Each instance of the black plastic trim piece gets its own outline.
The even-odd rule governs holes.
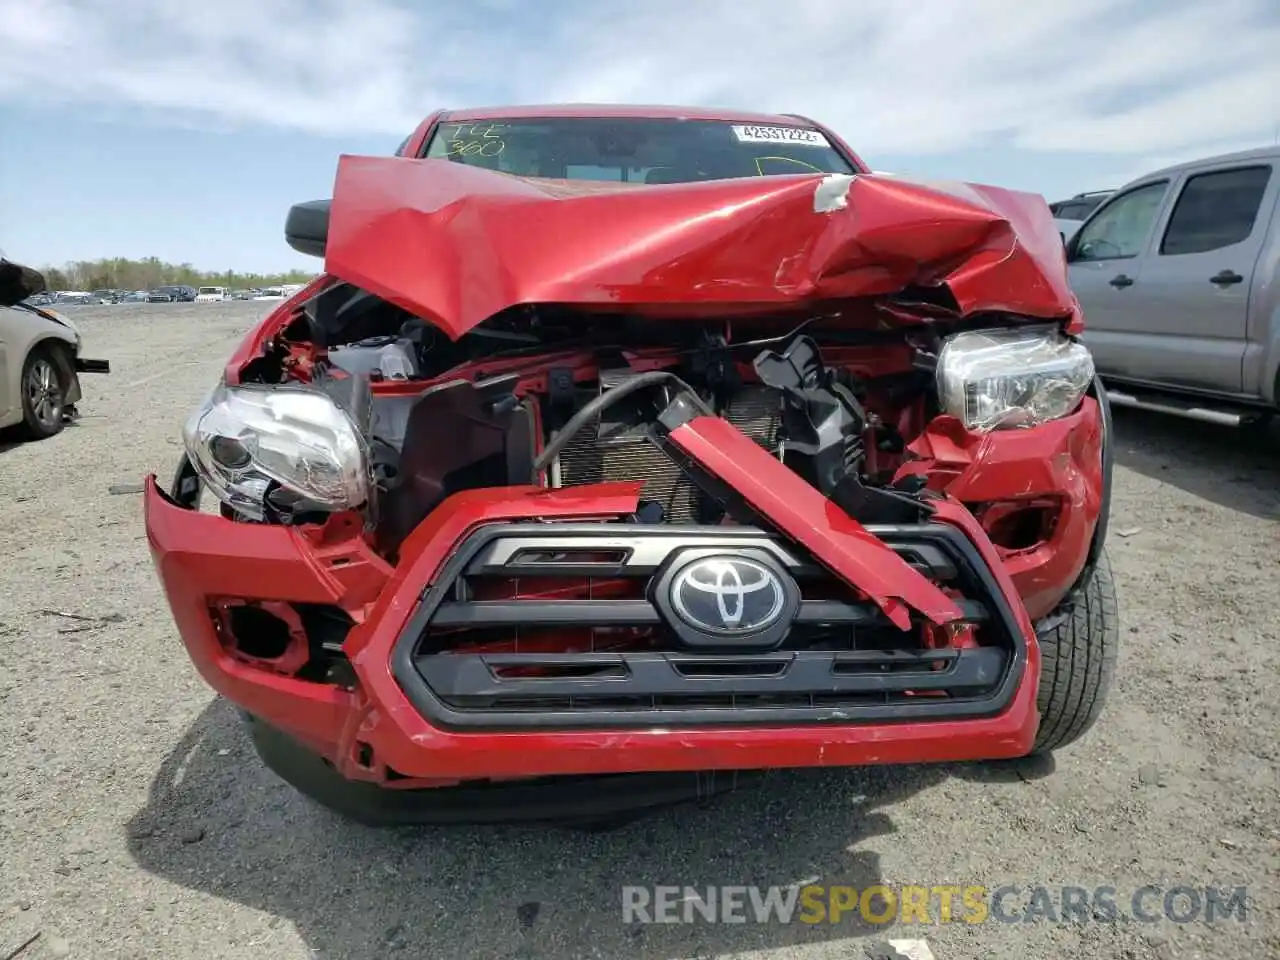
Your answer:
[[[189,456],[184,452],[177,466],[171,488],[173,494],[165,496],[175,505],[194,510],[198,508],[199,503],[200,485],[199,477]],[[162,488],[160,492],[164,494]]]
[[[295,250],[308,256],[325,257],[332,199],[324,199],[294,204],[288,211],[284,230],[287,244]]]
[[[652,653],[546,655],[530,654],[439,655],[419,659],[418,669],[437,696],[459,709],[491,709],[507,701],[530,699],[608,699],[680,697],[723,698],[814,696],[827,700],[928,690],[978,696],[997,683],[1011,656],[1010,651],[987,647],[926,653],[908,657],[888,656],[878,652],[838,653],[795,652],[758,654],[745,657]],[[550,669],[571,667],[576,675],[504,678],[502,670]],[[646,705],[638,709],[650,715],[653,709]],[[892,705],[874,705],[891,712]],[[610,709],[626,710],[615,703]]]
[[[1093,393],[1100,409],[1102,420],[1102,489],[1100,510],[1088,556],[1086,571],[1091,573],[1104,547],[1109,526],[1112,496],[1112,487],[1114,467],[1114,433],[1111,407],[1107,394],[1100,377],[1094,376]]]
[[[430,623],[435,627],[558,626],[646,626],[666,622],[656,605],[646,600],[553,600],[547,601],[516,600],[512,601],[477,601],[440,603]],[[790,622],[796,624],[834,624],[856,626],[888,626],[891,622],[872,604],[857,604],[825,600],[800,601]],[[989,619],[985,605],[975,601],[964,601],[960,605],[965,612],[963,623],[980,623]]]
[[[959,696],[889,698],[890,694],[936,680],[909,670],[912,654],[863,650],[855,654],[829,652],[608,654],[605,662],[586,654],[533,655],[521,665],[572,669],[578,677],[499,680],[493,669],[514,663],[507,656],[424,652],[420,648],[432,625],[471,626],[488,617],[510,623],[519,607],[522,623],[572,622],[601,624],[612,618],[634,624],[653,607],[645,601],[525,601],[455,602],[455,583],[470,572],[501,570],[495,558],[518,562],[522,540],[543,549],[562,543],[564,551],[632,548],[640,540],[668,540],[673,547],[697,544],[731,552],[739,546],[767,544],[796,565],[791,570],[815,569],[782,540],[754,528],[651,526],[637,524],[514,524],[483,526],[463,542],[425,590],[392,649],[392,672],[404,693],[425,718],[442,729],[477,731],[643,727],[658,723],[671,726],[893,722],[981,718],[1002,712],[1013,698],[1026,668],[1026,646],[1013,610],[978,551],[961,530],[945,524],[869,525],[867,529],[895,549],[917,557],[942,554],[949,569],[941,571],[963,580],[979,598],[966,605],[966,616],[988,618],[988,626],[1002,644],[968,651],[925,651],[926,656],[955,661],[939,675],[967,681]],[[579,707],[542,703],[564,693],[553,684],[605,683],[588,697],[603,702]],[[730,677],[686,676],[672,671],[708,661],[734,665]],[[520,682],[519,698],[504,694],[494,709],[477,709],[475,697],[512,682]],[[852,673],[832,686],[837,663],[877,663],[882,674]],[[634,557],[633,572],[650,568],[652,555],[641,548],[606,566],[615,573]],[[775,691],[785,698],[808,697],[809,705],[768,705],[768,693],[748,693],[743,685]],[[819,607],[800,608],[816,618],[824,610],[852,617],[853,604],[829,607],[824,600]],[[635,702],[635,697],[649,697],[651,706],[628,709],[614,701]],[[500,702],[510,699],[529,701],[533,705],[514,709]],[[972,677],[989,678],[984,689],[973,693]],[[768,675],[766,669],[777,660],[791,666]],[[613,679],[590,678],[595,669],[613,672]],[[729,702],[723,706],[694,705],[706,698]],[[590,575],[608,576],[598,565],[591,565]],[[876,698],[875,703],[857,703],[859,697]],[[750,705],[736,701],[743,697],[757,698]],[[573,697],[588,696],[580,685]]]
[[[75,370],[79,373],[91,373],[110,374],[110,362],[106,360],[93,359],[77,357],[74,362]]]
[[[254,744],[264,763],[283,779],[330,809],[370,826],[493,824],[532,823],[596,828],[624,823],[649,811],[687,802],[703,800],[766,781],[769,771],[672,772],[554,776],[515,781],[468,781],[451,788],[388,789],[380,784],[346,779],[330,764],[287,733],[241,710]]]

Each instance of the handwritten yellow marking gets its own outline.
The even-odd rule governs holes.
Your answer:
[[[506,124],[494,123],[475,123],[471,124],[451,124],[445,129],[452,129],[453,134],[445,139],[458,140],[470,138],[475,139],[500,139],[502,135],[501,131],[505,129]]]
[[[490,158],[500,155],[505,149],[505,143],[502,139],[480,140],[469,140],[453,139],[446,142],[446,156],[480,156]]]
[[[820,173],[825,173],[826,171],[815,165],[802,161],[787,157],[771,156],[757,157],[754,162],[759,176],[766,176],[761,165],[763,161],[772,161],[792,164],[813,172]]]

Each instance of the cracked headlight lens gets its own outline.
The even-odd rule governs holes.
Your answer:
[[[233,387],[220,383],[183,426],[185,448],[202,481],[218,499],[250,518],[263,520],[274,506],[287,513],[306,511],[337,511],[361,506],[368,497],[368,460],[366,446],[353,422],[328,396],[306,387],[242,385]]]
[[[1094,363],[1087,348],[1053,328],[1038,327],[1029,329],[996,329],[959,333],[945,340],[936,368],[937,387],[941,409],[961,420],[969,431],[984,432],[1001,429],[1032,427],[1070,414],[1076,409],[1094,377]]]

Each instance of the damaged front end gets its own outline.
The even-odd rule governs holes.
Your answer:
[[[345,777],[397,788],[539,776],[940,760],[1025,755],[1036,739],[1037,622],[1059,610],[1096,556],[1105,489],[1103,413],[1051,216],[1039,199],[988,188],[853,177],[792,176],[635,188],[529,180],[433,161],[343,158],[333,204],[325,277],[279,308],[245,343],[183,433],[188,454],[170,495],[149,481],[145,506],[152,551],[188,649],[207,680],[253,716],[301,741]],[[217,499],[220,517],[193,511],[202,487]]]

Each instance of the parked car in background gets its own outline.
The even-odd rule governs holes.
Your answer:
[[[1110,189],[1080,193],[1068,199],[1054,202],[1049,204],[1050,209],[1056,219],[1081,222],[1089,216],[1107,197],[1111,196],[1114,191]]]
[[[283,300],[285,295],[282,289],[278,287],[269,287],[259,291],[254,295],[253,299],[259,301],[268,301]]]
[[[230,299],[243,301],[253,299],[255,292],[247,289],[239,289],[231,291]]]
[[[46,307],[32,305],[32,301],[44,288],[44,277],[36,271],[0,258],[0,428],[18,427],[28,439],[43,439],[60,432],[81,398],[79,374],[85,372],[109,373],[109,362],[84,358],[81,354],[82,338],[73,322]]]
[[[1269,146],[1168,167],[1139,178],[1112,194],[1088,219],[1067,245],[1070,281],[1087,317],[1084,339],[1116,405],[1150,408],[1232,426],[1268,420],[1280,407],[1280,155],[1280,146]]]
[[[193,302],[197,296],[197,291],[194,287],[186,285],[161,285],[154,289],[169,294],[171,302]]]
[[[1074,235],[1082,224],[1082,220],[1055,218],[1054,222],[1064,243],[1067,243]]]
[[[149,291],[143,290],[137,290],[123,293],[119,302],[124,303],[140,303],[148,301]]]
[[[219,302],[227,299],[227,288],[223,287],[204,286],[199,288],[195,300],[197,302]]]
[[[146,292],[145,301],[149,303],[168,303],[174,301],[174,296],[164,288],[158,288]]]

